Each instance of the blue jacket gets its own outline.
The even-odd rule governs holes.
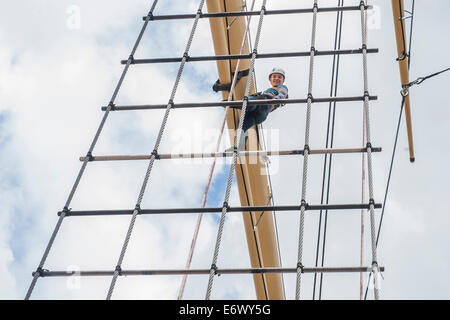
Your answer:
[[[288,87],[283,84],[278,86],[269,88],[265,90],[262,94],[263,94],[269,99],[288,99]],[[279,107],[286,105],[284,104],[273,104],[272,107],[272,111]]]

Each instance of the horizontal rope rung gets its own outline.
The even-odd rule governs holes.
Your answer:
[[[125,276],[161,275],[182,275],[186,274],[191,275],[210,275],[210,269],[164,269],[159,270],[121,270],[120,275]],[[278,273],[296,273],[298,268],[283,268],[269,267],[267,268],[248,268],[226,269],[216,269],[216,274],[255,274]],[[112,276],[115,271],[53,271],[43,270],[38,274],[42,277],[53,277],[76,276]],[[331,273],[372,272],[372,267],[303,267],[303,273]],[[379,271],[384,271],[384,267],[378,267]]]
[[[252,59],[252,53],[247,54],[226,55],[206,56],[200,56],[196,57],[186,56],[186,62],[212,61],[225,60]],[[276,58],[283,57],[310,57],[312,51],[306,51],[304,52],[294,52],[278,53],[256,54],[256,59]],[[184,57],[177,57],[173,58],[164,58],[142,59],[132,59],[131,64],[139,64],[162,63],[172,63],[181,62]],[[360,49],[348,49],[346,50],[334,50],[320,51],[316,50],[314,54],[316,56],[343,55],[356,54],[362,54],[364,50]],[[367,53],[377,53],[379,49],[367,49]],[[128,60],[121,60],[121,64],[127,64]]]
[[[197,153],[175,154],[159,154],[154,158],[158,160],[169,159],[186,159],[209,158],[224,158],[233,156],[233,151],[227,151],[229,152],[205,153]],[[259,156],[276,156],[299,155],[303,155],[305,150],[301,150],[271,151],[239,151],[239,155],[252,157]],[[114,161],[137,160],[149,160],[153,155],[119,155],[115,156],[109,155],[111,156],[91,156],[88,161]],[[309,150],[309,154],[338,154],[361,153],[367,152],[367,148],[348,148],[344,149],[325,149]],[[371,152],[381,152],[381,147],[372,147]],[[79,157],[80,161],[85,161],[87,157]]]
[[[141,209],[138,213],[142,215],[147,214],[175,214],[198,213],[216,213],[221,212],[225,209],[222,207],[210,207],[208,208],[177,208],[155,209]],[[260,212],[283,211],[301,211],[301,205],[286,205],[284,206],[252,206],[230,207],[227,208],[227,212]],[[119,216],[124,215],[131,215],[135,211],[130,209],[131,210],[86,210],[74,211],[70,210],[65,213],[65,217],[74,216],[96,216],[115,215]],[[366,209],[370,209],[370,203],[365,204],[330,204],[312,205],[306,204],[305,209],[306,211],[327,210],[343,210]],[[375,209],[382,208],[381,204],[377,203],[373,205]],[[61,210],[58,214],[59,215],[63,214]]]
[[[224,107],[228,106],[232,108],[237,108],[243,105],[243,100],[239,100],[235,101],[216,101],[210,102],[188,103],[175,103],[171,104],[171,109],[176,108],[186,108],[209,107]],[[247,105],[280,104],[306,104],[309,99],[265,99],[261,100],[248,100]],[[137,110],[156,109],[167,109],[169,104],[155,104],[153,105],[135,105],[113,106],[111,110],[114,111]],[[312,103],[354,102],[357,101],[364,101],[365,97],[363,96],[354,96],[352,97],[340,97],[312,98]],[[377,100],[378,96],[369,96],[369,100]],[[102,110],[106,111],[108,107],[103,105]]]
[[[200,18],[216,18],[227,17],[250,16],[259,16],[262,11],[236,11],[234,12],[226,12],[208,13],[204,13],[200,14]],[[310,8],[303,8],[301,9],[295,9],[273,10],[265,10],[264,14],[267,15],[294,14],[303,13],[312,13],[314,9]],[[196,14],[176,14],[172,15],[151,15],[150,20],[164,20],[187,19],[194,19],[196,16]],[[347,11],[360,11],[360,6],[346,6],[344,7],[325,7],[321,8],[319,7],[317,12],[324,12]],[[371,6],[365,6],[365,10],[373,8]],[[148,16],[146,16],[141,19],[146,20]]]

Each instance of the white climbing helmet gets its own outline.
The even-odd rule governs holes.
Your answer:
[[[275,73],[281,74],[283,77],[284,79],[285,77],[285,71],[283,69],[276,67],[274,67],[270,73],[269,76],[269,80],[271,76],[271,75]]]

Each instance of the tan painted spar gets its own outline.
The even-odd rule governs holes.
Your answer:
[[[251,266],[255,268],[266,267],[280,267],[277,241],[272,212],[264,212],[254,231],[254,226],[260,217],[261,212],[252,212],[251,214],[243,213],[244,222],[250,258]],[[260,172],[265,172],[265,166],[259,157],[250,164],[246,160],[244,164],[236,164],[236,174],[240,198],[242,206],[260,206],[271,205],[268,177]],[[246,27],[246,17],[231,17],[229,18],[210,18],[210,24],[216,55],[239,54],[241,49],[242,41]],[[285,299],[281,274],[253,274],[257,299]],[[243,0],[207,0],[208,12],[223,12],[242,11],[243,5]],[[231,83],[232,79],[231,75],[237,64],[237,60],[217,61],[217,65],[220,83],[224,84]],[[234,131],[238,126],[240,110],[228,109],[227,123],[231,140],[233,146]],[[235,88],[234,95],[235,100],[241,100],[245,93],[245,87],[248,77],[242,77]],[[256,132],[252,127],[249,131],[249,141],[251,146],[256,144]],[[244,70],[250,68],[250,59],[241,60],[239,70]],[[246,41],[243,54],[249,54],[249,46]],[[229,91],[223,91],[223,99],[228,99]],[[253,82],[249,93],[255,93]],[[232,22],[231,26],[227,31],[227,26]],[[257,23],[257,17],[253,20]]]
[[[407,85],[409,82],[409,76],[408,63],[409,57],[403,53],[407,52],[406,43],[406,32],[404,24],[404,20],[400,18],[404,16],[404,0],[392,0],[392,7],[394,22],[394,26],[396,38],[397,49],[399,60],[399,67],[400,71],[401,85]],[[405,98],[405,102],[404,107],[407,131],[410,157],[410,161],[414,162],[415,158],[412,131],[411,110],[409,93]]]

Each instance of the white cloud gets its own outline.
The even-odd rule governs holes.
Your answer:
[[[127,58],[149,6],[147,1],[136,0],[126,5],[119,1],[62,1],[49,5],[40,0],[9,4],[1,16],[0,75],[0,193],[0,256],[1,298],[22,300],[56,222],[56,212],[62,209],[81,164],[77,157],[85,155],[103,114],[99,107],[108,103],[123,68],[118,61]],[[448,139],[445,129],[445,80],[436,78],[412,90],[417,163],[409,165],[403,124],[380,243],[380,263],[386,266],[385,279],[382,283],[382,298],[447,298],[448,260],[445,254],[448,196],[445,146]],[[369,57],[370,92],[379,96],[378,101],[371,103],[372,136],[374,145],[383,147],[383,152],[374,156],[375,201],[382,201],[400,98],[391,10],[389,4],[379,4],[380,29],[370,30],[370,47],[380,47],[380,53]],[[113,217],[66,218],[45,265],[50,270],[72,268],[112,270],[115,266],[131,216]],[[138,216],[124,262],[124,269],[184,268],[196,217],[192,215],[156,216]],[[134,207],[148,162],[89,163],[72,203],[72,209],[129,209]],[[208,171],[208,164],[183,163],[155,161],[142,204],[142,208],[199,206]],[[111,112],[93,155],[120,154],[148,154],[152,151],[164,111]],[[171,111],[159,152],[181,151],[211,151],[223,111],[212,108],[192,115],[193,109]],[[168,103],[178,64],[131,66],[115,104]],[[359,264],[359,212],[330,212],[325,265],[344,266]],[[275,16],[265,17],[260,52],[309,51],[311,20],[310,15],[292,15],[285,19]],[[192,21],[179,22],[151,22],[135,58],[178,56],[182,54]],[[105,299],[111,277],[84,278],[46,278],[38,281],[33,298]],[[429,50],[436,40],[421,13],[436,7],[417,8],[412,75],[424,75],[440,70],[448,44],[438,51]],[[133,277],[119,278],[114,298],[172,298],[176,296],[181,277]],[[209,87],[218,78],[214,63],[193,63],[186,66],[175,102],[219,100]],[[335,155],[333,162],[331,204],[359,201],[360,157]],[[266,129],[279,128],[281,149],[302,149],[304,142],[305,109],[303,105],[289,105],[270,116],[265,125]],[[279,160],[278,169],[272,177],[276,204],[291,204],[300,202],[302,157],[286,157]],[[228,215],[219,260],[220,266],[249,266],[241,214]],[[335,147],[355,147],[361,144],[361,104],[338,104],[336,111]],[[283,267],[297,264],[298,213],[277,213]],[[217,217],[209,214],[204,217],[193,261],[194,268],[210,267],[217,228]],[[255,298],[251,276],[229,277],[224,275],[215,279],[212,298]],[[276,62],[288,72],[287,82],[292,99],[306,97],[308,60],[288,58]],[[361,59],[356,56],[341,56],[341,77],[338,95],[348,96],[361,94]],[[359,298],[359,275],[346,276],[326,275],[323,298]],[[323,157],[311,156],[307,197],[310,204],[320,201]],[[326,96],[329,92],[331,58],[317,57],[315,66],[314,96]],[[324,146],[328,104],[314,105],[311,147],[320,148]],[[314,265],[319,213],[307,212],[305,241],[305,264]],[[333,49],[335,14],[321,15],[318,28],[317,50]],[[352,26],[358,22],[359,14],[345,13],[342,49],[360,48],[360,31]],[[207,19],[201,21],[192,46],[192,55],[212,55]],[[187,284],[185,298],[204,299],[207,276],[191,276]],[[178,1],[176,5],[167,2],[157,6],[157,13],[195,12],[196,1]],[[270,58],[256,61],[258,89],[267,85],[266,73],[275,62]],[[366,214],[365,245],[365,263],[371,263],[369,223]],[[287,297],[293,299],[295,275],[284,275]],[[306,275],[303,297],[310,299],[313,277]],[[229,172],[221,161],[216,169],[222,180]],[[436,13],[436,25],[445,31],[448,22]],[[67,23],[77,22],[73,5],[79,8],[79,28],[69,28]],[[278,9],[298,6],[293,0],[276,4]],[[209,197],[223,200],[223,188]],[[281,42],[276,40],[281,32],[295,29],[301,32],[286,32]],[[230,203],[237,203],[238,197],[234,188]],[[358,5],[359,1],[346,1],[346,5]],[[268,8],[275,9],[275,2],[269,1]],[[258,19],[253,17],[253,32]],[[210,132],[206,138],[200,132]]]

